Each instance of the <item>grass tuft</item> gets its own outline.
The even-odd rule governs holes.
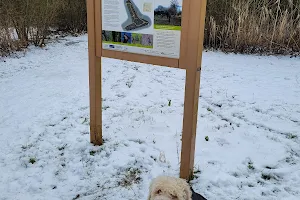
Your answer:
[[[30,158],[29,161],[29,163],[33,164],[36,163],[36,159],[34,158]]]
[[[96,151],[91,151],[89,152],[91,156],[94,156],[96,153]]]
[[[209,137],[207,135],[205,138],[206,141],[209,141]]]
[[[128,187],[134,184],[136,184],[140,183],[142,179],[141,177],[142,171],[138,168],[128,168],[125,170],[126,172],[125,176],[121,179],[122,180],[118,182],[119,185],[123,187]]]

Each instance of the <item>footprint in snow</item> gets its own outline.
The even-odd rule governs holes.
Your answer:
[[[230,144],[226,139],[222,138],[216,138],[216,140],[219,146],[230,145]]]

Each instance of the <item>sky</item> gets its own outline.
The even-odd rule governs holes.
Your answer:
[[[161,5],[165,7],[169,7],[170,5],[171,0],[155,0],[155,8],[160,5]],[[182,1],[184,0],[178,0],[179,5],[182,5]]]

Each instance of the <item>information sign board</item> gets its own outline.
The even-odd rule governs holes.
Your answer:
[[[89,55],[90,114],[90,139],[93,144],[98,145],[103,145],[102,132],[102,87],[101,58],[105,57],[168,67],[178,68],[186,70],[184,110],[180,170],[180,178],[190,179],[193,173],[197,124],[199,93],[204,33],[206,9],[206,0],[87,0],[88,43]]]
[[[181,22],[182,12],[182,0],[102,0],[102,48],[104,49],[135,53],[156,56],[175,58],[179,59],[180,53]]]

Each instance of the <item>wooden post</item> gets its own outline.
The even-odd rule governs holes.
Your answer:
[[[198,103],[199,98],[200,80],[202,56],[204,35],[206,8],[206,0],[183,0],[183,10],[181,47],[181,53],[178,67],[186,69],[186,78],[185,95],[184,112],[181,156],[180,177],[189,180],[192,178],[194,165],[195,147],[197,123]]]
[[[87,14],[88,36],[89,62],[89,73],[90,103],[90,138],[91,142],[95,145],[102,145],[103,142],[102,137],[102,103],[101,78],[102,80],[101,73],[101,56],[97,58],[96,53],[96,45],[102,45],[96,43],[96,29],[95,31],[96,22],[101,24],[101,20],[95,20],[96,13],[95,12],[96,8],[100,13],[101,7],[97,8],[95,6],[95,0],[87,0]],[[101,50],[97,53],[101,55]]]

